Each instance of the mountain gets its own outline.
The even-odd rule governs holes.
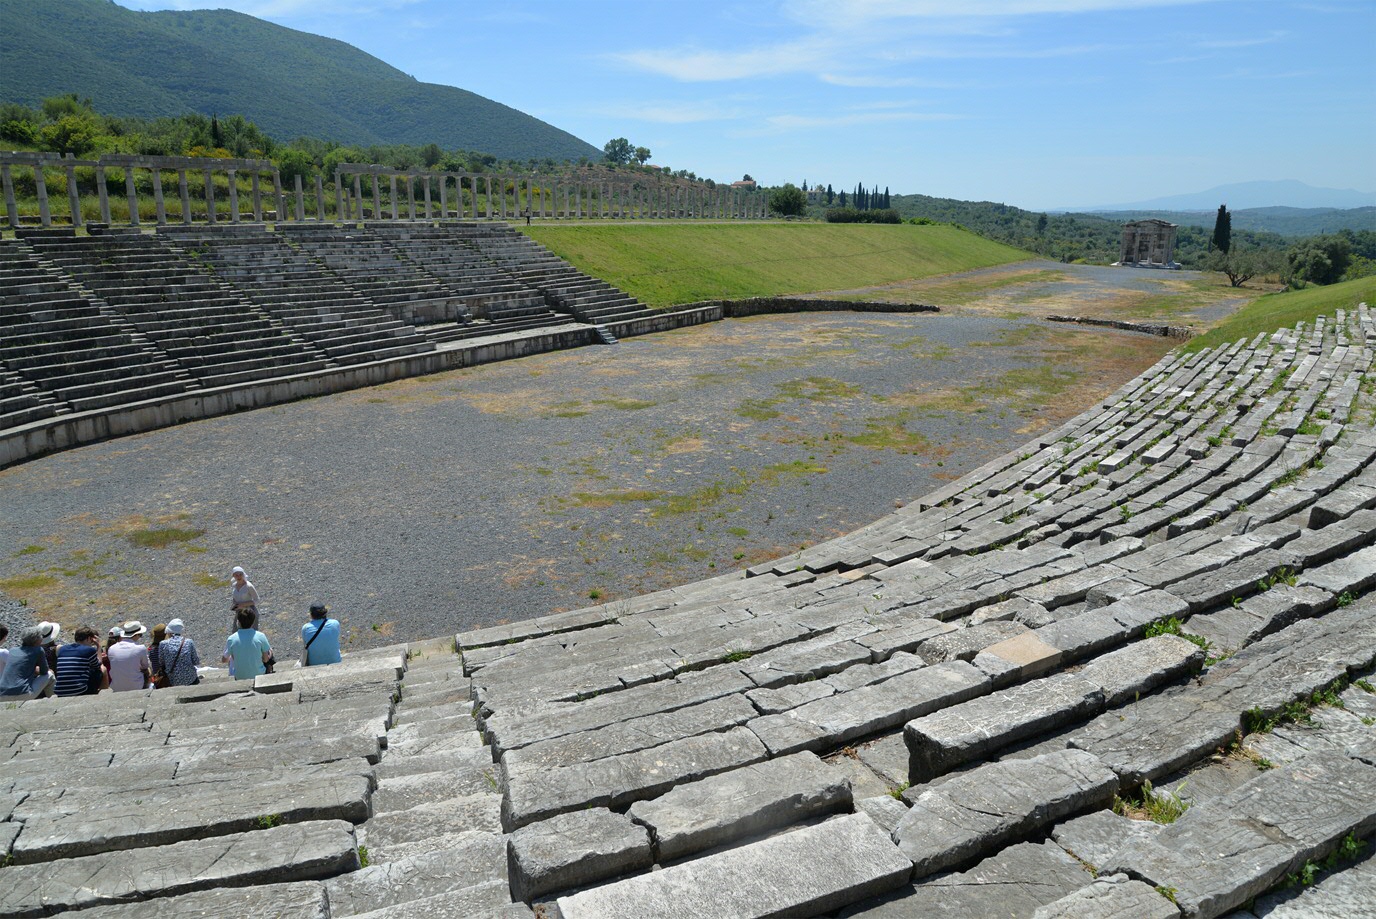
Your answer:
[[[1285,237],[1301,237],[1331,233],[1344,229],[1359,230],[1376,230],[1376,207],[1364,207],[1344,209],[1320,208],[1271,207],[1234,210],[1230,207],[1231,224],[1234,229],[1272,232]],[[1098,212],[1095,216],[1120,222],[1150,218],[1159,218],[1183,226],[1197,226],[1212,230],[1217,214],[1216,208],[1208,211],[1135,210]]]
[[[1145,211],[1216,211],[1219,204],[1226,204],[1230,211],[1276,207],[1347,209],[1376,206],[1376,194],[1347,189],[1317,188],[1295,180],[1259,181],[1222,185],[1202,192],[1164,197],[1132,203],[1053,209],[1057,212],[1070,211],[1086,212]]]
[[[464,90],[420,81],[346,43],[286,28],[229,10],[139,12],[127,9],[109,0],[0,0],[0,100],[34,106],[44,98],[73,92],[91,99],[96,110],[120,116],[163,117],[195,111],[208,115],[242,114],[270,135],[284,140],[311,135],[353,144],[435,143],[444,148],[475,150],[504,159],[601,159],[600,149],[525,113]]]

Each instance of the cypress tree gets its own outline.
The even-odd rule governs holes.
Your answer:
[[[1211,242],[1212,246],[1225,254],[1229,252],[1231,245],[1231,216],[1227,210],[1226,205],[1220,205],[1218,212]]]

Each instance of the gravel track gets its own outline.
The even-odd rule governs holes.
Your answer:
[[[1131,350],[1134,360],[1071,391],[1044,393],[1010,381],[1065,371],[1065,354],[1046,347],[1042,323],[984,315],[829,314],[755,317],[470,369],[189,424],[60,453],[0,473],[0,621],[35,616],[101,628],[134,617],[149,625],[180,616],[196,638],[226,634],[229,567],[244,564],[264,599],[264,630],[290,655],[308,603],[320,598],[342,616],[349,646],[361,647],[442,634],[628,596],[758,563],[865,524],[1085,407],[1156,360],[1167,346],[1158,340],[1105,331],[1056,331],[1058,338]],[[181,531],[164,548],[139,547],[137,538],[168,529]]]

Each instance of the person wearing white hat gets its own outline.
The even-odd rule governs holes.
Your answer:
[[[58,642],[61,632],[61,627],[59,623],[46,621],[41,621],[38,626],[41,637],[41,643],[51,671],[56,672]]]
[[[160,643],[158,653],[162,668],[162,673],[167,676],[167,686],[182,686],[195,685],[200,682],[197,669],[202,663],[193,641],[184,635],[184,622],[179,619],[172,619],[167,624],[166,629],[168,637]]]
[[[114,692],[130,691],[147,688],[152,678],[151,664],[147,648],[139,640],[146,630],[139,620],[131,620],[123,623],[121,640],[108,650],[110,686]]]

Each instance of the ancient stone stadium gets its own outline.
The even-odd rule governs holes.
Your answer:
[[[1376,915],[1376,593],[1376,393],[1371,374],[1376,315],[1365,306],[1193,354],[1177,350],[1078,417],[859,530],[765,564],[632,599],[344,655],[343,664],[172,688],[0,705],[0,916],[120,917],[767,917],[1355,917]],[[106,229],[23,229],[0,245],[0,465],[134,430],[491,359],[703,321],[713,308],[658,314],[566,264],[502,224],[424,218],[417,221]]]

